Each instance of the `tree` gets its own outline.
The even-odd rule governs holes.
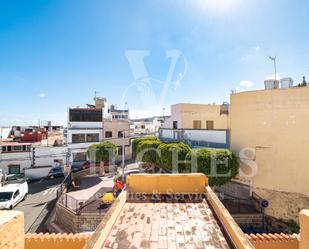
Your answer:
[[[87,151],[87,155],[89,159],[93,162],[102,162],[107,163],[113,160],[114,159],[117,152],[117,146],[111,142],[109,141],[105,141],[98,144],[90,145]]]
[[[203,173],[208,176],[210,186],[219,186],[224,184],[236,176],[238,172],[239,166],[238,162],[235,156],[231,151],[223,149],[194,149],[186,156],[186,160],[192,162],[186,164],[188,173],[189,171],[190,173],[193,167],[192,163],[196,160],[197,164],[197,172]]]
[[[149,136],[145,137],[141,137],[137,138],[132,141],[132,153],[135,158],[137,154],[137,148],[140,142],[145,141],[160,141],[157,137],[153,136]]]
[[[157,149],[161,143],[161,141],[157,140],[143,140],[138,143],[137,150],[137,160],[143,162],[144,162],[152,166],[154,166],[158,164],[160,158],[158,153]]]
[[[159,153],[160,151],[160,159],[159,163],[161,168],[167,170],[167,171],[171,171],[176,168],[176,165],[178,167],[178,171],[181,172],[185,170],[185,163],[182,162],[177,165],[176,164],[173,168],[173,164],[175,164],[179,161],[183,161],[186,159],[186,155],[190,152],[190,148],[187,144],[181,143],[162,143],[158,148]]]

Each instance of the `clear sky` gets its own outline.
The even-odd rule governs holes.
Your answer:
[[[305,0],[150,0],[132,0],[128,1],[106,0],[91,1],[77,0],[43,0],[29,1],[0,0],[0,125],[19,123],[23,124],[37,122],[38,119],[49,120],[65,124],[67,107],[82,106],[93,101],[94,90],[121,108],[125,101],[131,112],[131,117],[159,114],[164,106],[168,112],[170,104],[182,102],[199,103],[221,103],[228,100],[231,89],[248,90],[263,88],[263,80],[273,74],[273,67],[267,55],[277,56],[278,72],[279,76],[291,76],[298,83],[304,75],[309,76],[309,1]],[[175,62],[175,68],[171,67],[172,58],[168,56],[174,51],[179,56]],[[138,62],[138,56],[144,54],[144,69]],[[161,83],[167,80],[170,71],[172,84]],[[161,92],[164,85],[168,87],[165,95]],[[139,84],[135,84],[138,78],[144,78]]]

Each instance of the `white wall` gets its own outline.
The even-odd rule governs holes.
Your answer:
[[[36,167],[45,166],[54,166],[55,164],[55,160],[62,160],[64,164],[66,163],[66,159],[67,147],[65,146],[61,147],[35,147],[35,165]]]
[[[11,165],[20,165],[20,169],[21,173],[23,173],[23,169],[31,166],[31,152],[18,152],[16,153],[0,153],[0,167],[3,171],[4,173],[8,174],[8,166]]]
[[[35,147],[35,167],[55,166],[55,160],[62,160],[64,164],[66,161],[67,146],[61,147]],[[0,167],[7,175],[9,165],[20,165],[20,172],[23,173],[25,168],[30,168],[32,165],[32,151],[31,152],[27,152],[5,153],[0,153]]]

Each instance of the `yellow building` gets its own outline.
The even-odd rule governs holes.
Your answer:
[[[239,157],[241,164],[240,178],[245,179],[252,184],[252,190],[265,199],[269,201],[269,206],[266,210],[267,214],[277,218],[287,220],[292,219],[296,221],[300,210],[304,208],[309,208],[309,164],[308,160],[309,144],[309,137],[308,133],[309,123],[309,88],[305,87],[293,87],[295,88],[252,91],[231,94],[230,123],[231,140],[230,142],[231,150]]]
[[[215,129],[229,129],[228,104],[223,105],[207,104],[200,104],[178,103],[180,104],[171,105],[171,116],[165,120],[163,128],[186,129],[206,129],[210,130]]]

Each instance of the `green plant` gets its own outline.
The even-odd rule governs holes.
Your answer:
[[[117,152],[117,146],[111,142],[109,141],[105,141],[99,144],[90,145],[87,151],[87,155],[90,160],[94,162],[108,162],[114,159]]]
[[[196,149],[189,152],[186,157],[187,164],[186,165],[186,171],[191,172],[195,165],[191,163],[196,161],[197,172],[201,172],[208,176],[210,186],[218,186],[222,185],[230,180],[236,176],[238,172],[239,166],[238,162],[235,156],[231,151],[223,149]]]
[[[137,153],[137,148],[140,142],[145,141],[159,141],[159,139],[157,137],[153,136],[148,136],[146,137],[141,137],[137,138],[132,141],[132,151],[133,157],[136,157]]]
[[[292,233],[299,233],[300,228],[298,224],[293,220],[288,220],[287,224]]]
[[[183,161],[186,159],[186,155],[190,152],[190,148],[187,144],[181,143],[161,143],[159,147],[158,146],[158,150],[160,153],[160,159],[159,164],[161,168],[166,170],[171,171],[177,167],[178,167],[178,171],[181,172],[185,169],[185,163],[181,162],[177,165],[173,166],[173,164],[177,164],[178,161]]]
[[[159,164],[158,163],[160,158],[158,153],[157,150],[158,147],[161,143],[161,141],[157,140],[143,140],[138,143],[137,150],[137,160],[143,162],[153,165]]]

